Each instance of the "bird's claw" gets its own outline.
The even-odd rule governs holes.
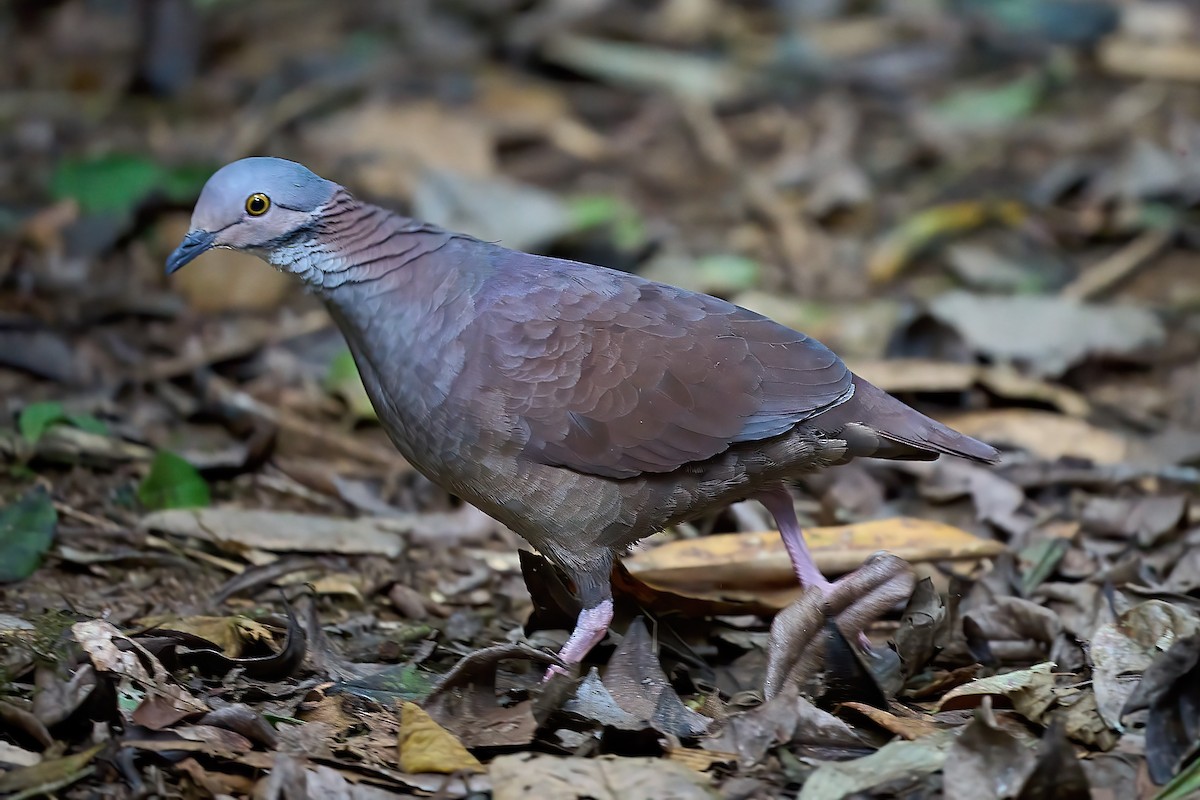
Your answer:
[[[768,644],[768,663],[763,693],[769,698],[779,693],[784,686],[803,681],[816,672],[824,660],[823,632],[826,618],[832,615],[843,633],[867,651],[871,646],[863,630],[866,625],[894,606],[910,597],[916,583],[916,577],[909,564],[895,555],[880,552],[871,556],[863,566],[833,583],[809,588],[800,598],[777,614],[772,624]]]

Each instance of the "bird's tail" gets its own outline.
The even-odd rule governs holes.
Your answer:
[[[942,454],[953,455],[984,463],[996,463],[1000,455],[994,447],[958,432],[915,410],[858,376],[854,376],[855,393],[849,400],[813,419],[814,424],[829,435],[847,440],[847,456],[908,460],[933,460]]]

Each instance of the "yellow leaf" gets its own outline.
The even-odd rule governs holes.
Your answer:
[[[719,535],[669,542],[626,559],[624,564],[637,579],[655,588],[677,591],[692,597],[731,597],[738,591],[752,591],[757,599],[782,608],[795,597],[796,579],[780,537],[776,530]],[[871,554],[884,549],[912,563],[993,557],[1006,549],[1000,542],[981,539],[955,527],[933,521],[910,518],[895,518],[848,525],[805,529],[805,536],[817,566],[827,575],[845,574],[858,568]]]
[[[404,702],[401,708],[401,722],[398,738],[399,761],[401,770],[407,773],[429,773],[450,774],[464,772],[485,772],[482,764],[450,733],[439,725],[422,709],[413,702]]]
[[[207,640],[220,647],[225,654],[232,658],[240,658],[247,644],[259,642],[270,643],[273,639],[273,634],[270,628],[247,617],[238,615],[226,617],[214,616],[195,616],[183,618],[160,617],[144,619],[141,623],[149,626],[189,633]]]
[[[879,243],[868,259],[868,274],[873,282],[885,282],[895,279],[907,264],[920,252],[937,241],[974,230],[990,224],[999,224],[1011,227],[1019,224],[1025,218],[1025,211],[1019,204],[1011,201],[969,200],[930,207],[913,215],[888,232]]]

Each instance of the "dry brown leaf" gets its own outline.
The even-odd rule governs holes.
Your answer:
[[[1116,433],[1098,428],[1083,420],[1049,412],[1014,408],[963,413],[943,418],[944,422],[962,433],[991,442],[1016,446],[1047,460],[1055,460],[1066,457],[1083,458],[1102,465],[1116,465],[1128,460],[1131,452],[1131,444],[1126,438]]]
[[[489,766],[494,800],[524,800],[531,797],[602,800],[712,800],[717,796],[709,786],[706,778],[680,763],[659,758],[623,758],[604,756],[598,758],[560,757],[531,753],[498,756]]]
[[[738,759],[737,754],[719,751],[685,747],[672,745],[666,748],[667,758],[673,761],[685,765],[698,772],[704,772],[717,764],[729,764],[736,763]]]
[[[914,740],[943,730],[944,726],[938,724],[931,719],[923,716],[900,716],[864,703],[856,702],[841,703],[841,707],[851,709],[865,716],[873,722],[888,731],[905,739]]]
[[[1096,631],[1089,648],[1094,668],[1094,686],[1099,713],[1110,727],[1121,731],[1121,711],[1129,697],[1138,685],[1142,675],[1160,653],[1165,652],[1177,641],[1200,631],[1200,620],[1184,609],[1159,600],[1151,600],[1128,609],[1114,621],[1100,626]]]
[[[733,597],[739,592],[752,592],[755,598],[776,608],[784,608],[794,600],[798,591],[792,566],[777,531],[766,531],[719,535],[669,542],[637,554],[624,562],[631,573],[649,586],[693,596]],[[808,528],[804,533],[817,565],[827,575],[843,574],[857,569],[874,553],[884,549],[911,563],[988,558],[1005,551],[1001,543],[982,539],[943,523],[912,518],[897,518],[840,526]]]
[[[183,618],[159,617],[140,619],[139,623],[148,627],[180,631],[200,637],[220,647],[225,654],[233,659],[241,657],[247,644],[259,642],[268,643],[273,641],[274,635],[270,628],[247,617],[239,615],[226,617],[201,615]]]
[[[226,249],[215,249],[203,255],[199,268],[181,271],[172,277],[171,288],[183,295],[191,309],[201,313],[212,313],[236,310],[268,310],[276,308],[288,294],[295,289],[295,283],[287,273],[271,269],[265,269],[255,256]],[[156,231],[156,245],[162,259],[170,253],[191,227],[187,215],[175,214],[160,222]]]
[[[135,641],[124,635],[110,623],[102,620],[89,620],[76,623],[71,628],[73,636],[89,657],[98,672],[115,674],[132,695],[144,693],[144,699],[134,710],[123,712],[126,719],[156,729],[166,727],[186,717],[203,713],[210,710],[206,704],[175,683],[161,663]]]
[[[1000,695],[1008,699],[1016,711],[1034,723],[1040,723],[1046,712],[1057,702],[1053,671],[1056,665],[1052,662],[1044,662],[1030,668],[979,679],[952,689],[944,695],[937,707],[938,711],[970,708],[979,705],[985,697]]]
[[[451,774],[463,772],[485,772],[484,767],[454,736],[436,722],[415,703],[407,702],[401,706],[401,721],[398,739],[399,763],[402,770],[409,773],[428,773]]]
[[[303,138],[326,156],[344,161],[340,174],[346,184],[380,197],[411,197],[423,169],[435,168],[450,169],[462,174],[486,177],[495,173],[494,147],[488,129],[472,117],[434,103],[422,102],[402,105],[377,103],[359,105],[303,129]]]

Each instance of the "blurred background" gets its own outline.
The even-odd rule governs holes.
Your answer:
[[[501,531],[411,471],[376,425],[340,335],[298,283],[251,258],[217,250],[167,280],[162,263],[184,234],[200,187],[217,166],[251,154],[289,157],[381,205],[512,247],[602,264],[728,298],[822,339],[867,378],[966,432],[1006,447],[1002,468],[851,465],[808,483],[800,504],[806,523],[854,522],[904,512],[949,522],[1009,546],[1007,593],[1031,597],[1044,580],[1063,586],[1049,603],[1081,642],[1123,605],[1106,610],[1091,577],[1154,586],[1193,611],[1200,581],[1194,489],[1200,452],[1200,7],[1191,2],[1116,0],[341,0],[7,0],[0,10],[0,502],[13,514],[57,513],[57,530],[24,538],[3,553],[4,580],[38,579],[0,589],[0,603],[23,613],[64,606],[120,621],[204,602],[240,569],[270,563],[271,543],[299,536],[293,518],[261,518],[238,548],[203,546],[178,563],[148,560],[146,529],[193,537],[197,528],[145,514],[201,505],[403,520],[423,557],[394,561],[395,550],[339,551],[303,565],[332,619],[419,619],[459,651],[503,638],[528,612],[527,591]],[[354,629],[354,658],[397,662],[417,645],[374,623]],[[740,507],[690,532],[753,530],[769,523],[758,508]],[[490,541],[490,555],[451,559],[441,547]],[[1177,499],[1152,513],[1142,501],[1165,492]]]
[[[970,405],[1012,404],[1079,414],[1084,391],[1098,414],[1144,433],[1200,422],[1195,358],[1200,275],[1193,262],[1200,164],[1195,155],[1200,52],[1191,5],[1167,2],[938,1],[896,2],[659,0],[236,3],[219,0],[17,0],[0,10],[0,397],[6,417],[37,399],[67,399],[72,409],[129,425],[153,444],[170,444],[156,424],[177,418],[178,408],[132,418],[135,397],[202,367],[242,381],[270,375],[248,390],[260,400],[330,422],[344,414],[370,417],[342,364],[337,337],[294,281],[237,255],[218,252],[167,282],[161,264],[188,226],[190,208],[209,173],[227,161],[260,153],[292,158],[381,205],[515,247],[600,263],[726,297],[816,335],[850,360],[901,356],[952,362],[922,373],[861,369],[891,389],[951,394],[986,384]],[[1014,364],[1015,372],[975,374],[952,365]],[[1044,445],[1045,432],[1013,424],[1005,433]]]

